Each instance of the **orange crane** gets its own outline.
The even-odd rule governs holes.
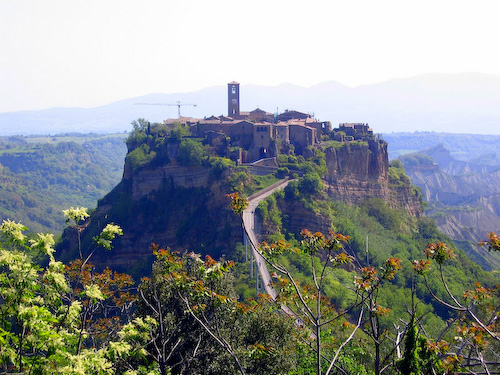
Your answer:
[[[179,101],[178,100],[175,104],[169,103],[133,103],[136,105],[160,105],[173,106],[177,106],[178,108],[178,118],[181,118],[181,106],[192,106],[196,107],[197,106],[196,104],[188,103],[182,103]]]

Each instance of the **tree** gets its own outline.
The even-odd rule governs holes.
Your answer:
[[[3,245],[0,249],[0,334],[0,361],[4,374],[9,372],[48,374],[56,373],[67,374],[83,373],[88,374],[115,374],[114,361],[118,358],[124,358],[132,346],[117,335],[118,341],[105,340],[101,347],[86,347],[82,344],[94,333],[88,330],[91,317],[98,311],[94,308],[110,298],[122,297],[104,288],[107,275],[101,276],[99,280],[92,278],[80,283],[81,289],[73,289],[63,264],[54,259],[54,240],[52,234],[37,234],[35,239],[29,239],[22,233],[28,229],[24,225],[7,220],[2,223],[0,231],[10,246],[7,250]],[[42,267],[33,262],[27,252],[39,252],[48,258],[48,266]],[[76,275],[85,276],[86,271],[82,272],[78,267],[72,269]]]
[[[177,155],[177,158],[176,158],[180,165],[187,166],[197,166],[201,165],[203,160],[207,155],[203,146],[201,142],[190,139],[183,139],[180,143]]]
[[[100,233],[92,239],[94,247],[87,249],[84,260],[84,255],[81,240],[81,232],[85,229],[85,225],[81,224],[90,216],[86,207],[79,207],[75,208],[71,207],[72,208],[63,211],[63,213],[66,218],[66,224],[70,224],[70,227],[74,229],[77,233],[78,241],[78,250],[80,258],[83,261],[81,266],[82,270],[98,248],[102,248],[108,251],[112,250],[112,241],[118,236],[123,235],[123,232],[119,225],[112,223],[108,223]]]
[[[127,147],[129,152],[133,150],[146,140],[148,135],[149,122],[142,118],[138,118],[140,119],[135,120],[131,123],[133,128],[126,140]]]
[[[166,249],[153,248],[158,260],[154,263],[151,278],[144,279],[139,287],[140,298],[136,317],[152,317],[156,323],[150,345],[146,347],[148,358],[158,364],[161,374],[165,374],[170,367],[174,373],[187,374],[203,373],[208,374],[260,374],[283,373],[291,369],[294,363],[294,357],[290,355],[293,336],[293,321],[276,313],[277,307],[266,300],[253,301],[249,304],[238,302],[232,286],[232,277],[230,270],[234,263],[226,261],[217,262],[208,256],[203,261],[198,254],[188,253],[181,256]]]
[[[380,347],[381,338],[385,334],[381,331],[378,317],[388,311],[377,304],[377,292],[382,280],[390,280],[401,267],[399,259],[390,258],[386,262],[380,273],[373,267],[360,267],[359,272],[354,279],[354,287],[353,291],[355,298],[349,307],[343,311],[337,310],[330,302],[325,293],[327,276],[337,267],[352,267],[355,257],[346,254],[344,247],[350,237],[341,234],[332,232],[326,236],[319,232],[313,233],[304,229],[301,233],[302,239],[300,248],[294,248],[282,240],[270,245],[263,243],[259,249],[269,265],[281,275],[274,275],[279,282],[277,286],[280,299],[286,305],[289,312],[311,329],[315,344],[312,348],[315,353],[315,372],[319,375],[325,370],[325,374],[330,374],[334,369],[343,349],[353,338],[357,330],[361,327],[366,314],[370,328],[368,332],[374,341],[376,348]],[[357,310],[357,317],[350,334],[341,341],[331,353],[324,353],[322,343],[323,331],[337,321],[344,321],[348,327],[352,325],[344,319]],[[300,284],[289,269],[280,262],[280,256],[289,253],[300,253],[305,254],[309,257],[312,280],[311,286]],[[380,371],[380,353],[377,352],[375,358],[375,368],[377,375]]]
[[[446,262],[454,257],[454,252],[444,243],[428,244],[424,252],[427,259],[413,261],[413,267],[415,272],[422,277],[428,291],[433,299],[451,311],[454,317],[449,322],[447,329],[455,328],[453,351],[442,353],[440,357],[443,366],[449,371],[456,371],[460,368],[476,372],[478,367],[488,374],[494,369],[498,370],[500,363],[499,351],[500,347],[500,323],[497,319],[500,315],[500,286],[489,287],[476,283],[473,289],[466,290],[461,297],[453,294],[448,285],[445,269]],[[437,265],[439,278],[446,291],[445,298],[439,298],[430,285],[428,274],[433,263]],[[490,233],[487,240],[481,242],[479,246],[487,246],[489,250],[500,250],[498,236],[494,233]],[[447,348],[453,345],[445,343]],[[426,346],[432,347],[432,344]]]
[[[314,170],[305,174],[299,181],[298,187],[301,193],[305,195],[311,195],[319,193],[324,190],[324,186],[319,175]]]

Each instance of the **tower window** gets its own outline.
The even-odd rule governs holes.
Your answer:
[[[236,94],[236,88],[233,84],[232,89],[232,94]]]

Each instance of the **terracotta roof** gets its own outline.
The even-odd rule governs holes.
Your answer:
[[[239,83],[235,81],[232,81],[228,83],[228,85],[231,84],[239,84]]]
[[[259,108],[257,108],[255,109],[249,113],[268,113],[264,111]]]

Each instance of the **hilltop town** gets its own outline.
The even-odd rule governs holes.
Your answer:
[[[228,115],[212,116],[201,119],[186,117],[165,120],[164,125],[172,125],[178,123],[190,128],[192,134],[200,138],[204,138],[213,143],[224,141],[229,142],[229,147],[238,148],[237,154],[232,157],[239,163],[252,162],[264,158],[276,157],[279,149],[288,148],[292,146],[297,154],[301,154],[306,147],[318,144],[325,140],[345,141],[373,139],[373,130],[365,123],[343,123],[333,130],[330,121],[319,121],[309,114],[293,110],[286,110],[281,113],[270,113],[259,108],[246,112],[240,110],[240,83],[233,81],[228,84]]]

